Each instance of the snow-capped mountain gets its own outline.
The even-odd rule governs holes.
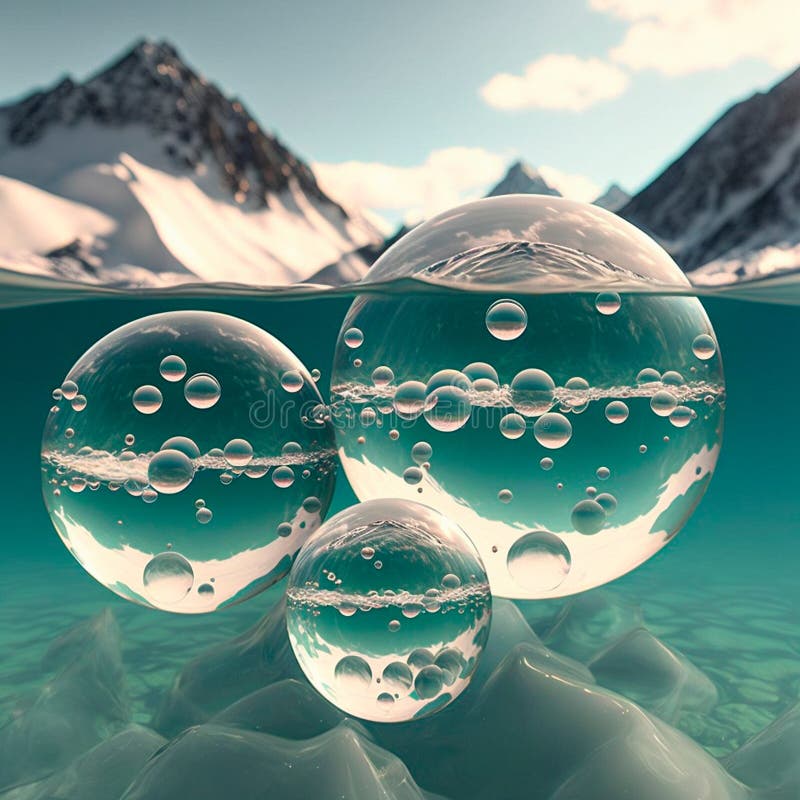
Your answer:
[[[693,145],[619,211],[622,216],[656,236],[695,281],[719,283],[771,273],[779,269],[800,268],[800,68],[766,92],[760,92],[728,109]]]
[[[485,196],[489,197],[512,194],[539,194],[553,196],[562,196],[560,191],[549,184],[538,169],[521,160],[517,160],[510,165],[505,175]],[[595,199],[593,203],[611,211],[616,211],[627,203],[631,198],[630,194],[623,189],[616,183],[612,183],[602,195]]]
[[[538,194],[554,196],[562,196],[558,190],[549,185],[538,170],[522,161],[518,160],[511,164],[503,178],[488,192],[487,197],[512,194]]]
[[[631,199],[631,195],[616,183],[611,183],[606,191],[594,200],[593,204],[613,212],[617,212],[621,208]]]
[[[326,282],[358,279],[368,267],[359,250],[381,243],[383,237],[363,214],[345,208],[321,190],[311,169],[273,135],[263,131],[240,101],[231,99],[184,63],[170,44],[143,41],[106,69],[80,84],[68,78],[0,110],[0,267],[103,283],[158,285],[198,281],[224,281],[276,286],[314,279],[319,272]]]
[[[562,196],[559,190],[547,183],[538,169],[521,160],[516,160],[509,166],[503,178],[485,196],[490,197],[511,194],[539,194],[553,196]],[[592,202],[614,212],[630,199],[630,195],[617,184],[613,182],[604,193]],[[404,223],[378,247],[371,247],[361,252],[369,260],[374,261],[411,229]]]

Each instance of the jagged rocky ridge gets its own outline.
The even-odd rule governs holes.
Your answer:
[[[722,283],[800,268],[800,68],[765,92],[758,92],[728,110],[665,170],[633,197],[615,183],[593,202],[616,213],[654,236],[697,283]],[[534,167],[517,160],[487,196],[518,193],[560,195]]]
[[[8,109],[7,137],[14,146],[27,146],[39,140],[56,125],[73,126],[85,120],[112,127],[141,124],[151,132],[176,167],[195,170],[210,154],[232,198],[257,205],[269,205],[271,194],[286,190],[292,178],[306,194],[341,208],[320,189],[312,171],[275,137],[263,131],[240,100],[227,98],[219,89],[185,64],[173,46],[166,42],[141,41],[118,60],[81,85],[67,76],[51,89],[36,91]]]
[[[796,761],[799,709],[791,710],[720,763],[666,720],[716,703],[715,688],[707,676],[647,631],[639,607],[604,590],[578,596],[559,606],[496,600],[490,640],[470,686],[457,702],[425,720],[394,725],[368,724],[349,718],[314,692],[301,674],[287,641],[284,604],[280,602],[254,627],[196,657],[179,672],[149,727],[130,723],[115,624],[108,612],[80,625],[55,642],[43,664],[44,672],[55,672],[36,701],[0,731],[0,799],[15,800],[141,800],[216,799],[224,793],[246,800],[270,796],[402,800],[484,798],[539,800],[615,800],[646,795],[651,800],[792,800],[800,790]],[[641,707],[622,695],[638,695]]]

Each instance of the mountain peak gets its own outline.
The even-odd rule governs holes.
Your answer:
[[[148,58],[155,54],[159,54],[174,58],[180,58],[176,47],[170,42],[164,39],[156,41],[143,37],[135,42],[131,48],[130,53],[141,54]]]
[[[42,139],[54,129],[86,124],[118,129],[128,126],[144,126],[177,170],[193,174],[198,170],[216,166],[221,182],[237,202],[256,207],[268,204],[270,195],[287,189],[291,182],[296,182],[305,194],[338,207],[319,187],[311,170],[274,136],[264,131],[239,100],[227,97],[214,85],[186,64],[170,42],[143,40],[138,41],[120,57],[81,83],[67,77],[48,89],[34,92],[5,110],[6,134],[12,145],[26,147]]]
[[[179,54],[177,48],[166,40],[155,41],[143,38],[136,42],[118,58],[96,72],[90,80],[123,68],[131,68],[134,64],[155,74],[164,74],[167,66],[175,62],[188,71],[191,71]]]
[[[360,279],[367,267],[363,253],[383,239],[377,229],[357,210],[347,211],[321,190],[311,169],[272,134],[262,129],[240,100],[227,96],[185,62],[175,47],[167,41],[139,40],[83,82],[67,77],[0,110],[0,266],[73,281],[131,286],[157,286],[200,280],[272,285],[308,281],[318,272],[326,283]]]
[[[613,181],[605,191],[593,201],[593,204],[610,211],[615,212],[621,208],[631,199],[631,195],[617,183]]]
[[[537,168],[519,159],[510,164],[507,175],[518,174],[523,175],[533,180],[542,178],[541,174]]]
[[[494,186],[487,196],[495,196],[511,194],[541,194],[553,196],[561,196],[559,191],[548,184],[537,168],[521,160],[516,160],[509,167],[505,175],[498,184]]]

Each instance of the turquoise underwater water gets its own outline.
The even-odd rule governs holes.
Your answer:
[[[0,464],[3,522],[0,584],[0,797],[120,797],[135,771],[119,766],[118,787],[109,775],[105,795],[78,789],[51,794],[34,794],[97,743],[135,722],[169,739],[188,726],[203,721],[267,682],[263,667],[228,672],[221,654],[192,691],[176,702],[176,678],[194,658],[254,626],[280,597],[284,583],[240,605],[207,616],[174,616],[128,604],[96,583],[69,555],[52,528],[41,497],[40,439],[53,388],[88,346],[118,326],[145,315],[180,308],[208,309],[234,315],[260,326],[284,342],[307,367],[321,370],[319,388],[327,396],[336,338],[352,298],[321,296],[280,301],[216,297],[154,300],[118,297],[11,308],[0,311],[0,339],[3,343],[2,436],[5,456]],[[703,299],[724,358],[727,401],[724,439],[718,466],[704,499],[679,535],[639,569],[575,600],[528,601],[517,604],[527,621],[552,649],[585,664],[602,645],[645,629],[703,673],[703,681],[679,668],[672,684],[663,663],[608,658],[595,663],[598,684],[627,697],[687,735],[714,758],[723,759],[798,704],[800,697],[800,468],[798,424],[800,315],[797,306],[713,298]],[[96,691],[89,711],[79,702],[88,692],[82,683],[57,709],[69,722],[30,728],[23,748],[14,732],[43,702],[42,687],[62,688],[76,645],[93,653],[93,676],[103,685],[103,708]],[[490,796],[471,792],[411,753],[421,730],[400,726],[375,744],[404,760],[414,782],[433,796]],[[496,797],[555,797],[553,786],[515,790],[511,779],[499,782]],[[330,514],[357,501],[341,470]],[[145,779],[130,797],[179,797],[163,781],[155,789]],[[354,782],[347,797],[376,797]],[[763,797],[792,798],[797,785]],[[637,797],[684,797],[677,794],[650,794],[644,785]],[[54,646],[72,626],[93,622]],[[709,790],[697,797],[734,797]],[[111,659],[113,678],[106,677],[104,659]],[[236,645],[237,653],[249,653],[247,640]],[[581,635],[570,629],[569,606]],[[315,709],[309,713],[318,723],[325,714]],[[395,789],[391,797],[418,796]]]

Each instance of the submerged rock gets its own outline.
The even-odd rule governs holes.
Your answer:
[[[492,797],[498,800],[618,800],[625,797],[652,800],[746,800],[749,792],[722,769],[718,762],[687,737],[646,713],[632,702],[559,669],[544,649],[528,642],[515,646],[467,705],[456,714],[457,707],[416,723],[409,723],[399,737],[395,731],[399,726],[384,726],[374,732],[383,745],[391,739],[393,751],[403,758],[419,786],[460,800]]]
[[[130,716],[127,700],[117,626],[109,610],[77,625],[53,643],[43,659],[43,670],[57,672],[45,684],[30,706],[0,730],[0,791],[22,784],[38,781],[61,769],[128,720]]]
[[[618,595],[605,590],[598,590],[575,596],[567,602],[551,626],[542,636],[545,643],[558,652],[583,662],[587,661],[600,650],[605,648],[630,631],[643,626],[643,615],[638,605]]]
[[[800,703],[746,743],[722,762],[732,775],[756,789],[763,790],[756,795],[765,800],[796,800],[800,795]]]
[[[150,757],[167,742],[152,730],[137,725],[131,725],[93,748],[63,770],[42,781],[20,787],[3,796],[3,800],[118,800]]]
[[[283,800],[339,800],[343,798],[350,800],[423,800],[426,796],[413,781],[406,768],[398,758],[365,739],[345,723],[318,737],[303,741],[291,741],[266,734],[213,724],[207,724],[189,729],[151,759],[123,796],[125,800],[219,800],[222,796],[240,800],[263,800],[268,797]]]
[[[367,724],[368,729],[381,745],[405,759],[419,783],[451,796],[445,786],[458,785],[460,765],[451,750],[453,731],[465,730],[470,710],[480,697],[482,688],[514,647],[523,643],[535,654],[538,661],[556,673],[567,675],[587,683],[594,682],[591,672],[584,665],[550,651],[532,630],[514,602],[496,597],[493,601],[491,629],[483,654],[469,686],[455,701],[429,718],[394,724]],[[437,774],[437,780],[430,787],[426,782],[429,768]],[[487,734],[482,730],[481,737]]]
[[[484,683],[513,647],[521,643],[526,643],[539,652],[542,663],[551,663],[553,671],[565,675],[590,683],[595,682],[592,674],[588,668],[573,659],[550,650],[533,630],[516,604],[512,601],[496,598],[493,602],[492,622],[488,641],[472,682],[474,687]]]
[[[281,599],[254,627],[237,637],[213,646],[188,663],[178,675],[153,720],[153,728],[168,736],[173,736],[190,726],[208,721],[213,715],[250,693],[285,678],[304,678],[292,651],[286,630],[285,611],[285,600]]]
[[[708,712],[716,703],[718,698],[717,689],[709,678],[680,653],[666,645],[645,629],[639,628],[630,632],[593,658],[588,665],[598,682],[603,686],[623,694],[666,721],[676,724],[683,710]]]
[[[295,679],[280,681],[248,695],[230,706],[215,716],[212,721],[216,724],[243,728],[292,740],[310,739],[331,730],[348,718],[344,713],[329,703],[308,684]]]
[[[569,601],[540,640],[514,602],[496,600],[491,634],[470,686],[454,703],[431,717],[399,724],[362,723],[349,717],[317,694],[302,675],[289,645],[282,601],[248,632],[209,649],[181,670],[155,719],[160,731],[177,737],[168,743],[154,732],[134,725],[98,744],[126,715],[118,650],[109,614],[75,629],[51,648],[45,663],[59,674],[26,715],[0,732],[0,763],[6,771],[4,800],[216,800],[225,795],[241,800],[328,798],[406,800],[437,797],[455,800],[733,800],[794,800],[799,782],[795,760],[799,713],[796,709],[726,761],[732,774],[695,742],[614,691],[631,695],[654,711],[674,719],[682,711],[698,716],[717,696],[709,679],[682,656],[642,629],[639,609],[604,592]],[[32,725],[46,746],[21,751],[22,724]],[[563,655],[549,648],[554,642],[573,655]]]

